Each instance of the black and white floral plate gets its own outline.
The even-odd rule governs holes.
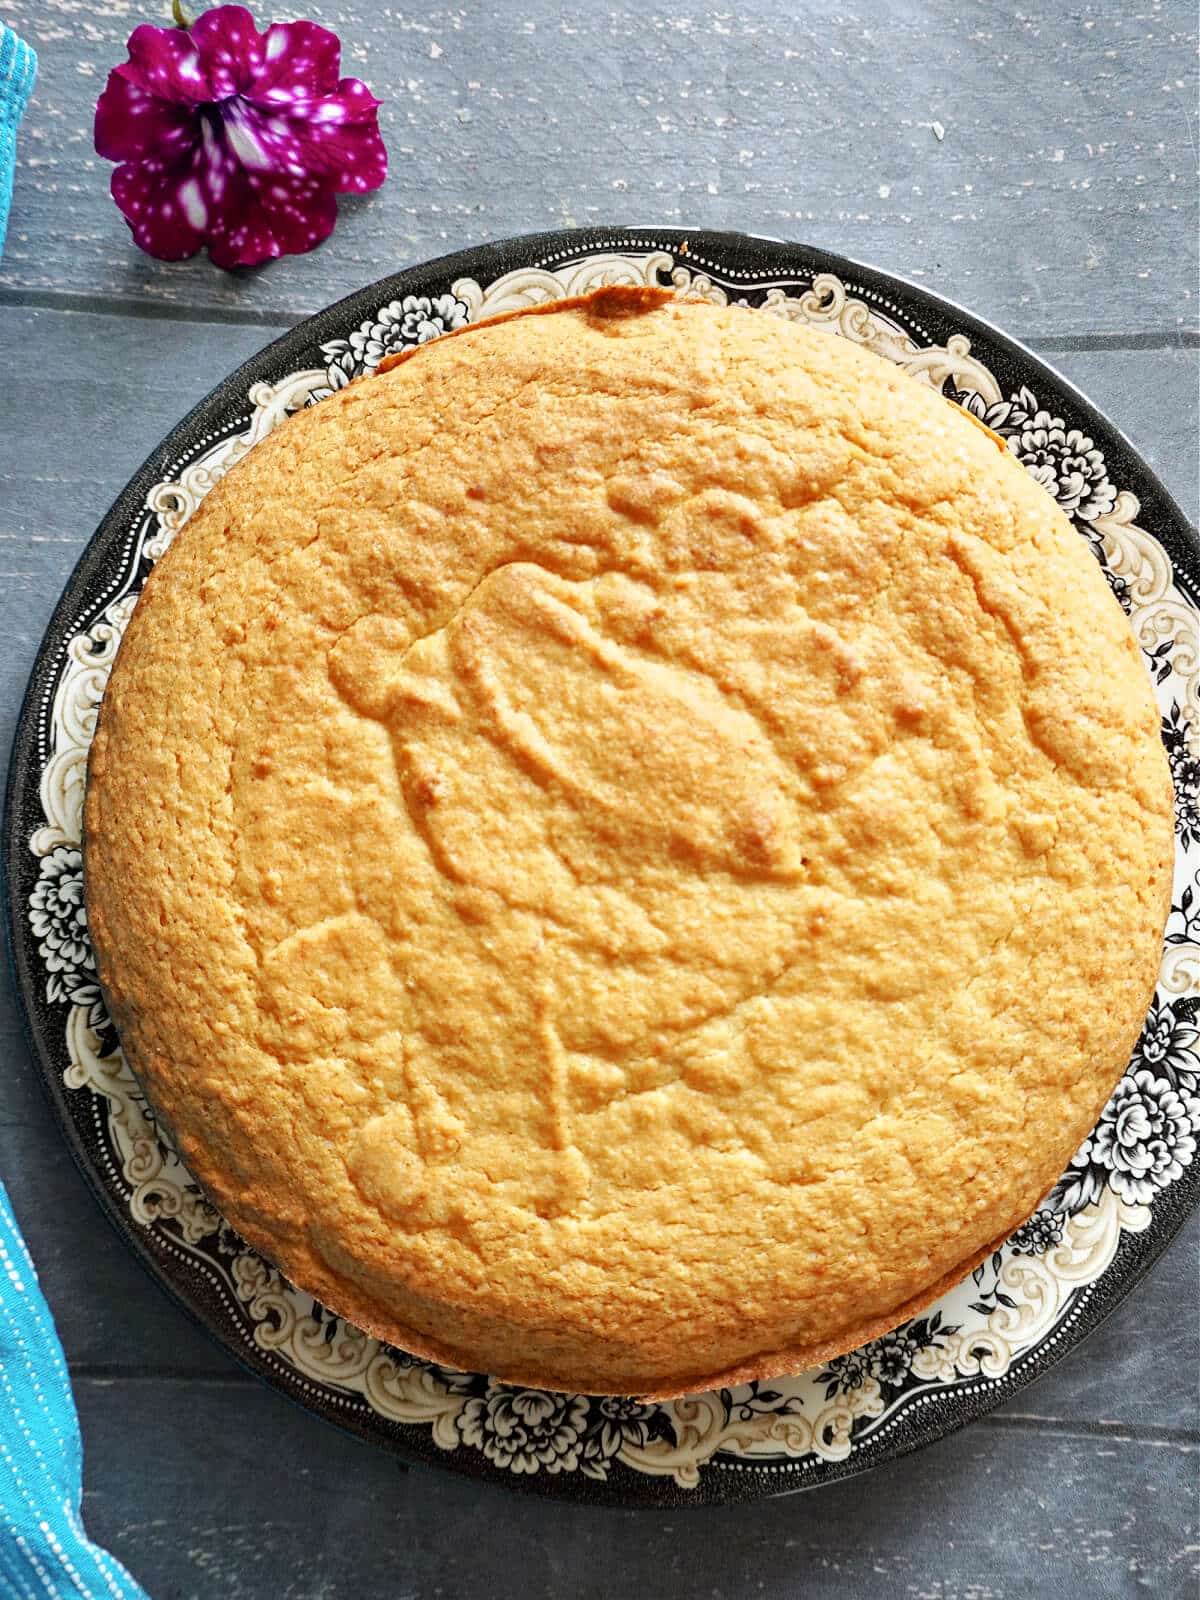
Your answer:
[[[169,435],[111,509],[70,580],[38,655],[18,729],[8,795],[4,847],[12,953],[35,1053],[75,1153],[111,1217],[151,1270],[242,1362],[319,1414],[404,1456],[535,1489],[596,1501],[680,1503],[754,1498],[837,1479],[915,1448],[997,1404],[1076,1344],[1136,1282],[1177,1230],[1200,1189],[1200,639],[1200,546],[1177,508],[1127,442],[1072,388],[1014,342],[944,301],[883,274],[813,250],[728,234],[611,230],[550,234],[472,250],[383,279],[296,328],[229,377]],[[153,1122],[122,1057],[97,989],[81,894],[80,817],[87,751],[108,670],[146,574],[214,482],[292,410],[316,403],[391,353],[485,316],[614,282],[659,284],[826,328],[875,351],[984,419],[1057,500],[1100,562],[1133,627],[1157,691],[1176,786],[1177,872],[1157,994],[1127,1072],[1094,1129],[1034,1218],[928,1314],[817,1371],[659,1404],[522,1390],[413,1359],[331,1316],[250,1250],[206,1203]]]

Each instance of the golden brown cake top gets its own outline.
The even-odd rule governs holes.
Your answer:
[[[1084,543],[1020,465],[939,396],[843,341],[763,314],[612,293],[465,330],[291,418],[215,488],[152,576],[120,652],[91,758],[86,861],[92,938],[124,1046],[192,1168],[234,1226],[334,1309],[421,1354],[559,1388],[665,1392],[797,1365],[853,1344],[921,1303],[1032,1210],[1093,1120],[1127,1058],[1157,970],[1171,847],[1169,782],[1148,682],[1128,626]]]

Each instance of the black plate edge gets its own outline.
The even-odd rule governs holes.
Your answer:
[[[1048,374],[1081,414],[1118,442],[1154,514],[1152,535],[1166,550],[1194,598],[1200,597],[1200,537],[1128,437],[1050,362],[985,319],[903,277],[816,247],[732,231],[662,227],[594,227],[567,231],[555,230],[473,246],[407,267],[352,292],[276,337],[219,382],[169,430],[115,500],[74,563],[37,649],[15,728],[5,791],[0,876],[6,948],[24,1030],[43,1085],[81,1174],[114,1228],[158,1287],[242,1367],[320,1419],[411,1462],[434,1466],[520,1492],[617,1508],[654,1506],[678,1509],[772,1498],[847,1479],[948,1436],[1020,1391],[1082,1343],[1136,1286],[1171,1244],[1200,1195],[1200,1166],[1193,1164],[1155,1205],[1155,1226],[1140,1235],[1122,1234],[1115,1259],[1074,1323],[1071,1340],[1040,1346],[982,1395],[960,1396],[961,1385],[938,1392],[936,1405],[908,1409],[900,1438],[886,1445],[878,1436],[860,1444],[852,1457],[808,1474],[781,1473],[778,1486],[763,1483],[764,1472],[706,1464],[693,1490],[616,1465],[605,1484],[576,1473],[517,1475],[492,1466],[477,1452],[443,1451],[431,1442],[407,1437],[417,1426],[329,1415],[295,1392],[280,1373],[210,1325],[157,1268],[155,1253],[127,1220],[88,1159],[86,1148],[67,1104],[67,1091],[35,1028],[27,994],[34,987],[19,951],[12,867],[18,857],[14,821],[27,784],[23,775],[33,740],[34,708],[78,585],[97,560],[94,546],[112,529],[129,525],[179,449],[171,441],[188,432],[201,432],[205,419],[235,398],[243,404],[248,380],[277,382],[300,364],[289,355],[285,367],[264,372],[264,363],[286,350],[312,351],[342,323],[351,307],[371,312],[401,277],[409,280],[400,292],[412,293],[461,275],[486,282],[559,250],[568,262],[610,243],[618,249],[695,247],[688,264],[727,284],[739,277],[737,269],[704,261],[707,251],[775,257],[780,280],[797,277],[793,252],[802,254],[805,269],[849,278],[886,298],[899,283],[932,324],[931,333],[963,333],[991,344],[1010,361]],[[738,285],[750,294],[764,286],[762,265],[754,265],[755,278]]]

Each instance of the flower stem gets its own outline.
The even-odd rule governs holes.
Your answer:
[[[192,20],[185,10],[181,0],[172,0],[172,15],[177,27],[186,31],[190,28]]]

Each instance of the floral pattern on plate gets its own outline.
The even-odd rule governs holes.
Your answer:
[[[312,389],[308,403],[314,404],[349,383],[352,378],[374,370],[383,358],[421,345],[443,334],[468,325],[469,308],[452,293],[434,296],[408,295],[382,306],[346,337],[327,341],[320,349],[326,361],[326,383]]]

